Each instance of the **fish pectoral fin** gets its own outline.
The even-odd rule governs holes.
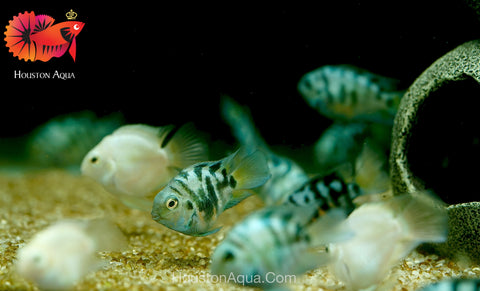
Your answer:
[[[225,206],[224,210],[228,209],[236,205],[245,199],[253,194],[251,191],[241,190],[240,190],[233,191],[232,196],[232,197],[227,203]]]
[[[73,37],[69,50],[69,52],[72,57],[75,63],[76,57],[76,37]]]
[[[199,237],[203,236],[207,236],[215,233],[219,231],[222,227],[219,227],[217,228],[204,233],[197,234],[196,236],[200,236]]]
[[[153,205],[153,201],[151,201],[143,197],[134,196],[130,195],[117,195],[121,201],[122,203],[131,208],[140,210],[148,212],[151,212]]]
[[[175,175],[176,175],[182,171],[183,170],[179,167],[175,166],[171,165],[173,166],[169,166],[167,167],[169,171]]]
[[[329,211],[318,219],[313,222],[308,226],[306,230],[311,238],[311,246],[315,247],[327,245],[331,243],[335,243],[349,240],[355,235],[354,231],[345,223],[346,218],[346,214],[344,210],[337,208]]]

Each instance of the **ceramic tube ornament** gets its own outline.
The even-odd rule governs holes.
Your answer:
[[[404,95],[394,122],[390,161],[392,184],[394,194],[411,193],[420,188],[432,189],[443,200],[449,204],[449,236],[447,242],[440,247],[441,251],[455,257],[466,257],[474,261],[480,262],[480,242],[475,230],[480,229],[480,202],[480,196],[476,182],[480,174],[480,170],[477,166],[480,161],[480,119],[477,105],[480,100],[480,40],[475,40],[460,45],[436,61],[419,76]]]

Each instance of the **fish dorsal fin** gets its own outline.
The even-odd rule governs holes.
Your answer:
[[[136,135],[139,134],[149,138],[156,135],[160,128],[143,124],[129,124],[120,127],[113,132],[114,136],[116,134],[126,134],[131,133]]]
[[[33,33],[37,33],[46,29],[52,26],[55,20],[54,18],[48,15],[37,15],[35,18],[35,24],[34,28]]]
[[[173,136],[174,133],[176,132],[175,127],[174,125],[169,125],[165,126],[158,128],[157,136],[158,136],[160,144],[160,147],[163,148],[166,146]]]
[[[161,129],[158,134],[159,137],[160,147],[166,150],[172,156],[172,166],[179,169],[182,169],[195,163],[208,160],[208,152],[206,144],[200,137],[196,131],[192,123],[189,123],[175,130],[173,126],[168,128]]]

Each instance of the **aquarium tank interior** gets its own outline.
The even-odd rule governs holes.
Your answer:
[[[456,286],[477,286],[480,279],[479,206],[477,181],[480,158],[480,127],[476,99],[480,97],[480,4],[479,0],[402,2],[356,0],[281,4],[277,3],[161,3],[156,6],[114,4],[110,7],[62,4],[53,8],[13,4],[1,10],[3,37],[0,68],[4,93],[0,112],[0,290],[248,290],[278,288],[294,290],[454,290]]]

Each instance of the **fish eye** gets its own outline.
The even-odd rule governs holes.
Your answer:
[[[78,24],[76,24],[73,26],[74,30],[79,30],[80,28]]]
[[[234,255],[231,251],[227,251],[224,256],[223,259],[224,262],[228,262],[234,260],[235,256]]]
[[[98,157],[95,156],[91,158],[90,161],[93,165],[94,164],[98,163],[99,160]]]
[[[304,82],[305,83],[303,83],[307,90],[312,90],[312,84],[310,80],[309,79],[305,79]]]
[[[177,207],[178,203],[178,200],[175,198],[171,198],[169,199],[168,199],[166,203],[166,207],[171,210]]]

